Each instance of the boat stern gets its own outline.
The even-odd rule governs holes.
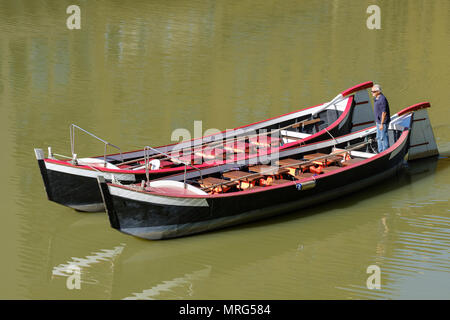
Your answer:
[[[105,210],[108,215],[110,221],[111,227],[115,229],[120,230],[120,225],[118,217],[114,208],[114,205],[112,199],[106,180],[104,176],[98,176],[97,179]]]
[[[47,195],[47,198],[52,201],[53,201],[53,199],[47,170],[44,159],[45,159],[44,151],[42,149],[38,148],[34,148],[35,156],[38,162],[38,164],[43,181],[45,190]]]
[[[435,156],[439,154],[433,131],[428,114],[427,109],[422,107],[420,110],[414,111],[410,141],[408,156],[408,160],[413,160]]]
[[[103,203],[98,188],[96,177],[97,173],[92,170],[88,170],[74,166],[71,163],[57,160],[53,156],[51,149],[49,147],[48,156],[46,159],[43,149],[35,148],[34,150],[44,185],[48,200],[55,202],[82,212],[97,212],[104,211]]]

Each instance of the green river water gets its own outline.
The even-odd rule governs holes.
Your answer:
[[[1,150],[0,299],[400,299],[450,299],[450,293],[450,129],[449,123],[450,79],[450,2],[446,0],[355,1],[351,0],[215,1],[185,0],[175,1],[0,0],[0,118]],[[47,200],[33,150],[50,146],[57,153],[70,155],[69,124],[74,123],[126,150],[169,144],[173,129],[185,128],[193,132],[194,122],[201,120],[203,129],[216,128],[225,130],[330,100],[343,90],[365,81],[380,83],[394,113],[410,105],[424,101],[432,102],[429,114],[440,153],[440,158],[412,162],[399,179],[382,183],[348,196],[313,207],[263,221],[194,236],[164,241],[146,241],[125,235],[111,228],[106,213],[80,213]],[[103,144],[80,134],[76,146],[79,157],[103,154]],[[69,30],[66,25],[68,5],[80,6],[81,30]],[[74,264],[81,269],[81,288],[68,290],[66,267]],[[365,24],[370,15],[365,9],[374,3],[380,7],[381,29],[369,29]],[[367,289],[367,267],[377,265],[381,271],[381,289]]]

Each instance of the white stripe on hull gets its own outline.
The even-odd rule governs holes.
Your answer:
[[[182,206],[205,207],[209,207],[208,202],[203,198],[193,198],[171,197],[161,196],[157,195],[149,194],[144,193],[112,186],[108,186],[110,194],[116,196],[134,200],[144,202],[155,204],[171,205],[176,206]]]
[[[71,167],[70,166],[60,165],[48,162],[45,162],[47,170],[50,170],[84,177],[95,178],[99,176],[104,176],[108,180],[112,180],[113,174],[117,180],[121,181],[125,181],[134,182],[135,180],[135,174],[128,174],[112,173],[100,171],[86,170],[86,169]]]

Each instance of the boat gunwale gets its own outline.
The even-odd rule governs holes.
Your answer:
[[[93,171],[98,171],[91,167],[84,165],[74,165],[67,160],[61,160],[45,158],[44,161],[60,165],[63,165],[75,168],[88,170]],[[99,171],[107,173],[135,174],[145,174],[145,170],[129,170],[115,169],[99,167],[95,167]],[[227,164],[228,163],[223,161],[221,162],[217,162],[214,164],[206,164],[196,165],[197,168],[207,169],[213,167]],[[339,136],[339,138],[348,136],[363,132],[369,130],[374,129],[376,125],[364,128],[357,131],[352,132]],[[183,171],[179,169],[185,169],[182,167],[175,168],[166,169],[149,171],[152,173],[158,173],[172,171]],[[334,140],[336,139],[329,139],[313,142],[306,144],[309,146]],[[282,150],[283,151],[293,150],[295,146],[291,146]],[[230,164],[234,162],[227,162]],[[165,176],[166,179],[169,176]],[[250,159],[249,157],[245,159]]]

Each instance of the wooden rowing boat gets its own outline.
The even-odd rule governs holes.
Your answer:
[[[212,230],[259,219],[318,203],[341,196],[394,176],[404,165],[404,159],[410,148],[410,137],[415,111],[430,105],[420,104],[406,112],[401,112],[393,116],[389,128],[390,148],[380,153],[376,153],[376,127],[372,127],[330,139],[280,151],[278,155],[271,158],[269,164],[253,163],[249,161],[243,164],[227,163],[217,166],[158,179],[142,184],[123,185],[119,183],[107,183],[103,177],[98,178],[100,188],[112,227],[124,233],[147,239],[162,239],[178,237]]]
[[[105,210],[97,184],[97,177],[101,175],[109,181],[118,181],[123,184],[131,184],[147,178],[154,179],[192,169],[193,165],[200,170],[232,161],[243,160],[297,147],[302,144],[311,143],[338,136],[373,125],[373,112],[367,89],[372,86],[372,82],[365,82],[343,91],[330,102],[307,108],[219,133],[175,144],[115,154],[106,154],[106,146],[116,147],[75,125],[71,126],[71,139],[72,155],[65,158],[52,152],[49,147],[49,154],[46,158],[42,149],[35,149],[35,153],[40,169],[48,199],[77,210],[91,212]],[[105,153],[101,156],[82,158],[77,157],[74,150],[75,128],[82,130],[105,143]]]

